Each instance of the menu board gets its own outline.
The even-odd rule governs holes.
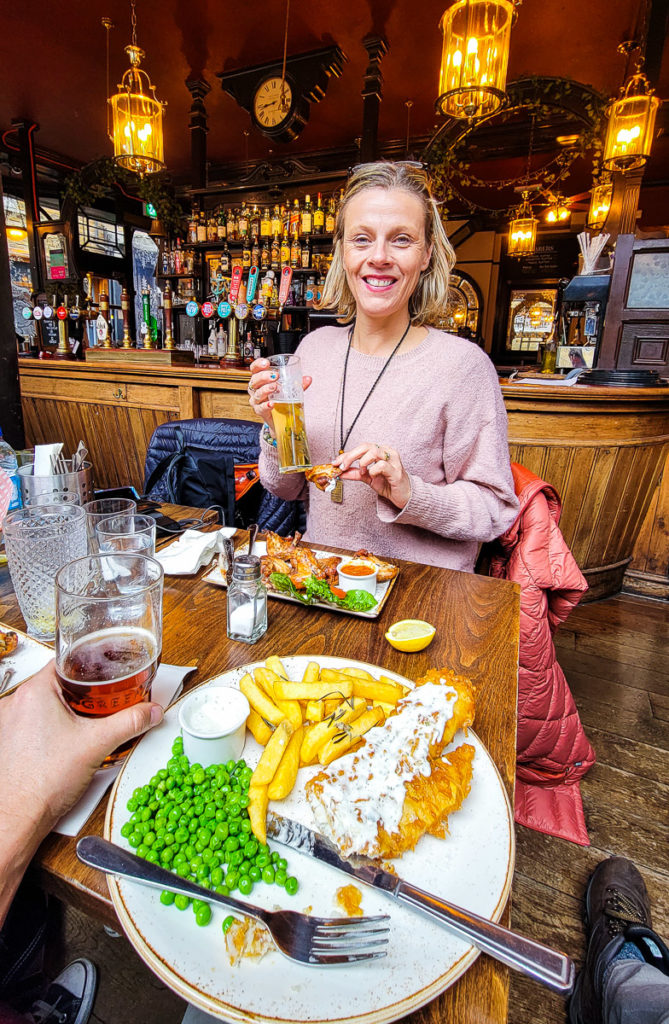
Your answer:
[[[567,237],[542,241],[538,236],[535,252],[519,257],[507,257],[507,274],[510,279],[558,280],[564,277],[571,277],[576,273],[577,267],[578,245],[575,237],[571,235]]]
[[[42,318],[38,323],[38,330],[40,331],[43,348],[49,346],[57,346],[59,341],[59,335],[58,320],[54,318],[48,319]]]

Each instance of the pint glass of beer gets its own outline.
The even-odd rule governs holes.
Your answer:
[[[162,608],[163,568],[155,559],[136,553],[109,553],[79,558],[64,566],[56,576],[56,670],[65,699],[75,713],[88,717],[105,716],[150,698],[152,681],[160,661],[162,645]],[[106,758],[105,765],[114,763],[124,757],[132,741]]]
[[[301,365],[298,356],[287,354],[277,354],[269,358],[270,369],[278,374],[277,389],[272,398],[272,417],[276,439],[280,473],[300,472],[312,466],[307,441],[304,411],[304,400]]]

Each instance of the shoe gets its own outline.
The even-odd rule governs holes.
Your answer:
[[[613,857],[600,863],[593,873],[588,884],[585,897],[588,944],[585,962],[577,980],[569,1005],[569,1019],[572,1024],[601,1024],[602,989],[605,970],[620,951],[626,940],[625,930],[634,925],[651,929],[651,916],[649,898],[643,879],[634,864],[625,858]]]
[[[89,1019],[94,1001],[97,982],[97,972],[93,963],[86,959],[82,958],[74,961],[66,967],[50,985],[42,997],[33,1004],[26,1019],[34,1024],[85,1024]]]

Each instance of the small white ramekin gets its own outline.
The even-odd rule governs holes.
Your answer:
[[[184,753],[192,764],[198,763],[205,767],[214,764],[222,764],[230,760],[237,760],[241,755],[245,745],[246,722],[250,712],[249,702],[242,692],[232,687],[220,686],[210,686],[196,690],[181,702],[178,717],[183,739]]]
[[[376,592],[378,571],[378,567],[371,562],[362,558],[350,558],[342,560],[338,568],[339,588],[347,592],[353,590],[360,590],[365,591],[374,595]],[[347,573],[342,569],[349,565],[363,565],[373,570],[373,572],[363,576],[354,575]]]

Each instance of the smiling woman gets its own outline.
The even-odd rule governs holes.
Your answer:
[[[516,518],[517,506],[509,464],[506,415],[495,371],[487,356],[472,343],[430,327],[447,306],[449,273],[455,259],[422,166],[409,163],[378,162],[357,167],[348,183],[335,228],[333,258],[320,305],[337,310],[345,327],[320,329],[304,338],[298,350],[304,372],[305,412],[312,461],[340,469],[338,484],[330,493],[315,488],[302,473],[279,475],[271,404],[277,385],[266,359],[253,363],[249,403],[264,422],[259,472],[266,488],[283,497],[307,501],[307,540],[353,548],[371,548],[381,555],[472,571],[479,543],[500,536]]]

